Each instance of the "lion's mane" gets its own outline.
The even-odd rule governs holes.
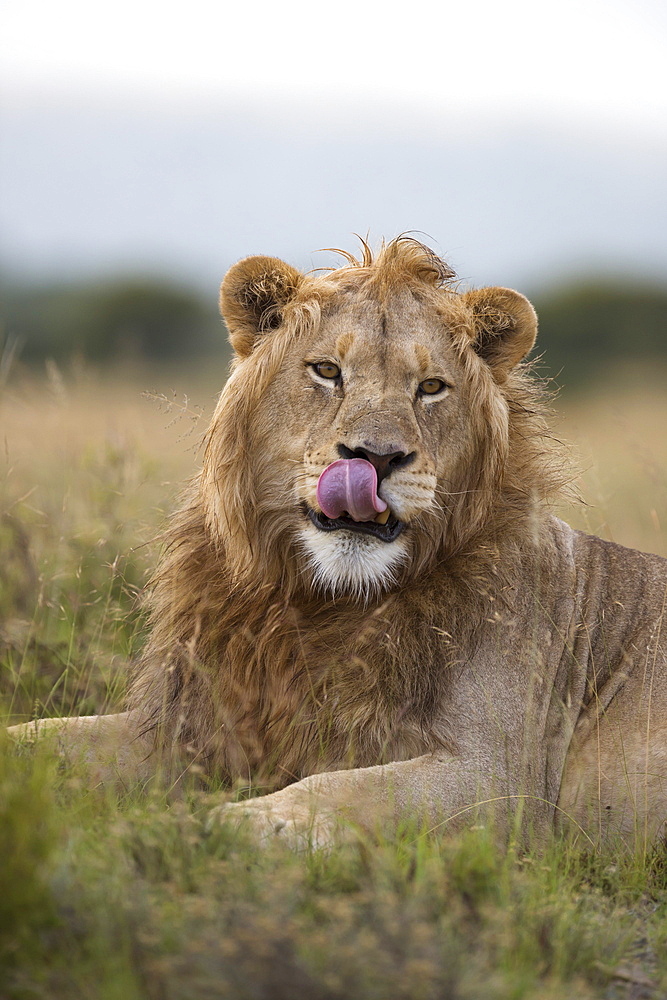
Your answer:
[[[255,776],[283,785],[314,770],[378,763],[398,752],[392,741],[400,724],[402,757],[420,752],[447,672],[427,667],[444,656],[451,669],[461,669],[462,650],[474,642],[475,623],[502,600],[511,563],[539,545],[545,503],[559,496],[568,477],[567,465],[547,429],[544,386],[525,363],[495,381],[480,357],[503,321],[494,304],[478,297],[473,317],[447,265],[421,243],[403,236],[383,246],[375,257],[364,243],[362,256],[329,273],[302,276],[283,269],[280,288],[266,276],[223,295],[223,308],[237,356],[205,439],[203,468],[189,488],[166,533],[164,554],[150,589],[150,636],[136,673],[129,701],[164,744],[177,743],[197,762],[231,780]],[[472,389],[475,449],[462,475],[438,508],[420,518],[412,557],[393,590],[371,600],[332,599],[314,589],[294,536],[295,510],[278,498],[271,477],[271,454],[266,452],[266,424],[280,424],[280,413],[266,410],[266,389],[283,364],[287,347],[313,337],[321,318],[345,289],[355,288],[386,302],[400,285],[437,311],[444,297],[459,321],[449,328]],[[263,337],[254,347],[247,317],[250,304]],[[480,350],[469,350],[474,321]],[[446,630],[441,627],[443,604],[449,608]]]

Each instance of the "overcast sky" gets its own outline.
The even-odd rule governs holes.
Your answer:
[[[302,0],[238,2],[191,0],[186,4],[152,0],[115,0],[114,4],[94,4],[87,0],[7,0],[3,19],[4,83],[50,91],[55,87],[102,87],[134,96],[143,91],[168,96],[277,97],[349,102],[375,100],[388,105],[463,113],[503,109],[547,112],[636,122],[664,129],[667,104],[665,81],[667,15],[663,0],[559,0],[558,4],[528,0],[404,3],[370,0],[341,0],[328,4]]]
[[[2,260],[6,268],[38,274],[150,268],[210,279],[235,258],[250,252],[284,253],[306,267],[314,248],[336,242],[351,247],[351,231],[391,236],[404,229],[424,229],[474,282],[496,278],[537,282],[549,271],[613,267],[667,274],[667,233],[664,180],[667,169],[667,14],[663,0],[561,0],[557,5],[520,0],[417,4],[268,2],[246,4],[193,0],[186,4],[131,0],[102,5],[76,0],[7,0],[0,24],[4,131]]]

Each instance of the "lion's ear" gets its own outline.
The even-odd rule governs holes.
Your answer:
[[[531,303],[522,295],[510,289],[497,287],[474,290],[464,294],[463,298],[473,314],[473,348],[489,365],[501,379],[528,354],[535,342],[537,331],[537,316]]]
[[[228,329],[230,342],[238,355],[244,357],[251,353],[259,336],[277,327],[280,323],[282,309],[295,294],[303,278],[302,274],[280,259],[261,256],[252,256],[238,262],[227,273],[221,285],[220,298],[220,309]]]

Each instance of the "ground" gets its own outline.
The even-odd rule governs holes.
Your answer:
[[[78,773],[62,773],[52,759],[0,757],[0,852],[11,864],[0,865],[0,995],[15,998],[203,1000],[297,997],[430,1000],[443,997],[467,1000],[667,997],[667,859],[662,850],[650,855],[600,854],[556,840],[535,851],[516,844],[501,850],[484,829],[453,838],[445,832],[405,828],[395,837],[358,841],[330,855],[314,852],[295,855],[278,845],[261,850],[231,828],[206,833],[205,816],[217,790],[193,791],[176,799],[163,791],[90,789]],[[99,374],[80,367],[62,372],[51,366],[45,380],[15,374],[0,398],[2,440],[0,491],[0,693],[8,720],[113,710],[122,700],[126,661],[141,645],[143,624],[138,595],[157,553],[159,528],[183,480],[197,463],[196,446],[214,402],[215,384],[189,372]],[[577,443],[585,503],[563,512],[572,524],[632,546],[667,555],[667,401],[658,376],[633,379],[627,373],[615,383],[563,400],[556,433]]]

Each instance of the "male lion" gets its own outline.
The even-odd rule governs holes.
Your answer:
[[[667,561],[576,532],[551,514],[546,503],[560,490],[565,473],[544,424],[537,383],[521,363],[534,344],[537,320],[529,301],[516,292],[498,287],[460,293],[446,264],[419,242],[402,237],[324,276],[304,275],[276,258],[250,257],[231,268],[222,285],[221,306],[236,357],[207,434],[203,467],[169,529],[167,548],[151,589],[152,633],[137,669],[126,714],[16,727],[23,736],[44,725],[68,751],[81,749],[97,773],[148,774],[158,764],[180,768],[192,763],[233,781],[257,781],[282,790],[220,810],[247,818],[263,836],[276,833],[294,842],[330,843],[340,814],[363,827],[412,810],[436,822],[467,821],[495,803],[496,820],[521,807],[524,819],[542,828],[557,816],[595,836],[658,838],[667,822],[667,663],[663,624],[667,586]]]

